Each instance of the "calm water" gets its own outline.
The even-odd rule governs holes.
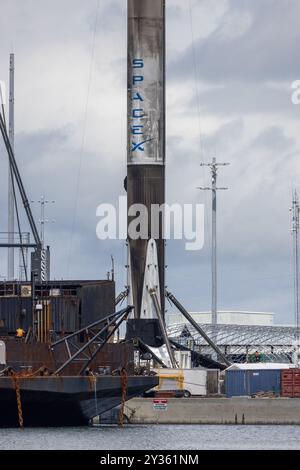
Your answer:
[[[17,430],[13,429],[0,429],[0,450],[7,450],[18,449],[71,450],[75,449],[84,450],[124,450],[128,449],[157,450],[168,450],[177,449],[181,450],[222,449],[300,449],[300,426],[249,426],[179,425],[151,425],[139,426],[129,425],[122,429],[115,426],[98,426],[87,428],[49,428]]]

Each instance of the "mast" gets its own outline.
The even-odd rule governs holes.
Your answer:
[[[292,224],[293,246],[294,275],[294,299],[295,319],[296,335],[295,333],[296,357],[296,363],[299,363],[299,326],[299,210],[299,201],[296,189],[293,193],[293,198],[291,212],[292,210]]]
[[[226,190],[229,188],[223,187],[217,187],[217,172],[219,166],[226,166],[230,163],[218,163],[214,156],[211,163],[201,163],[200,166],[206,166],[210,168],[211,172],[211,187],[199,187],[198,189],[211,191],[212,195],[212,230],[211,237],[212,241],[211,264],[211,275],[212,285],[211,294],[212,292],[211,306],[212,316],[213,338],[216,339],[216,325],[218,324],[217,305],[217,190]]]
[[[9,79],[9,139],[12,150],[14,151],[14,55],[13,52],[10,56]],[[14,241],[14,206],[13,183],[13,174],[10,159],[8,165],[8,243],[13,245]],[[8,255],[7,272],[8,280],[14,280],[14,248],[9,246],[8,251]]]

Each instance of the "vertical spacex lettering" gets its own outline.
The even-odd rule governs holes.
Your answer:
[[[134,73],[132,79],[132,99],[133,103],[131,119],[132,120],[131,131],[132,138],[131,145],[131,152],[145,151],[144,144],[152,140],[151,138],[145,139],[144,132],[144,126],[143,122],[145,117],[143,105],[144,99],[143,93],[140,89],[140,86],[144,80],[144,75],[140,74],[138,75]],[[135,69],[144,69],[144,59],[133,59],[132,66],[133,72],[135,72],[134,68]]]

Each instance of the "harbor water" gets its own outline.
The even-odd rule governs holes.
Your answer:
[[[238,426],[232,425],[148,425],[142,426],[128,425],[121,428],[117,426],[102,426],[67,428],[50,428],[0,429],[0,450],[118,450],[204,450],[255,449],[282,450],[289,449],[293,450],[300,449],[300,426],[279,425],[242,425]]]

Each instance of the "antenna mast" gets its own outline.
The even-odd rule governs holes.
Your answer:
[[[50,203],[54,204],[56,202],[53,200],[47,200],[43,194],[38,201],[31,200],[31,204],[37,202],[40,206],[40,217],[39,221],[40,225],[40,234],[41,246],[43,250],[45,246],[45,224],[48,222],[55,222],[54,220],[50,220],[45,217],[45,206]]]
[[[292,213],[292,224],[293,246],[294,270],[294,295],[295,321],[296,331],[295,338],[296,342],[297,364],[299,360],[299,210],[299,201],[296,189],[293,193],[292,209],[290,209]]]
[[[230,163],[217,163],[214,156],[211,163],[201,163],[200,166],[206,166],[211,169],[211,173],[212,183],[211,187],[199,187],[198,189],[204,190],[208,190],[212,192],[212,246],[211,261],[212,269],[211,267],[212,277],[212,318],[213,334],[214,340],[216,335],[216,326],[218,322],[217,313],[217,190],[226,190],[229,188],[223,187],[216,187],[217,177],[217,171],[219,166],[226,166]]]
[[[14,178],[11,165],[11,161],[9,159],[8,164],[8,243],[12,245],[14,244],[14,203],[13,182],[13,178]],[[14,55],[13,52],[10,56],[9,79],[9,139],[12,150],[14,151]],[[8,262],[7,266],[8,280],[14,280],[14,248],[9,246],[8,251]]]

